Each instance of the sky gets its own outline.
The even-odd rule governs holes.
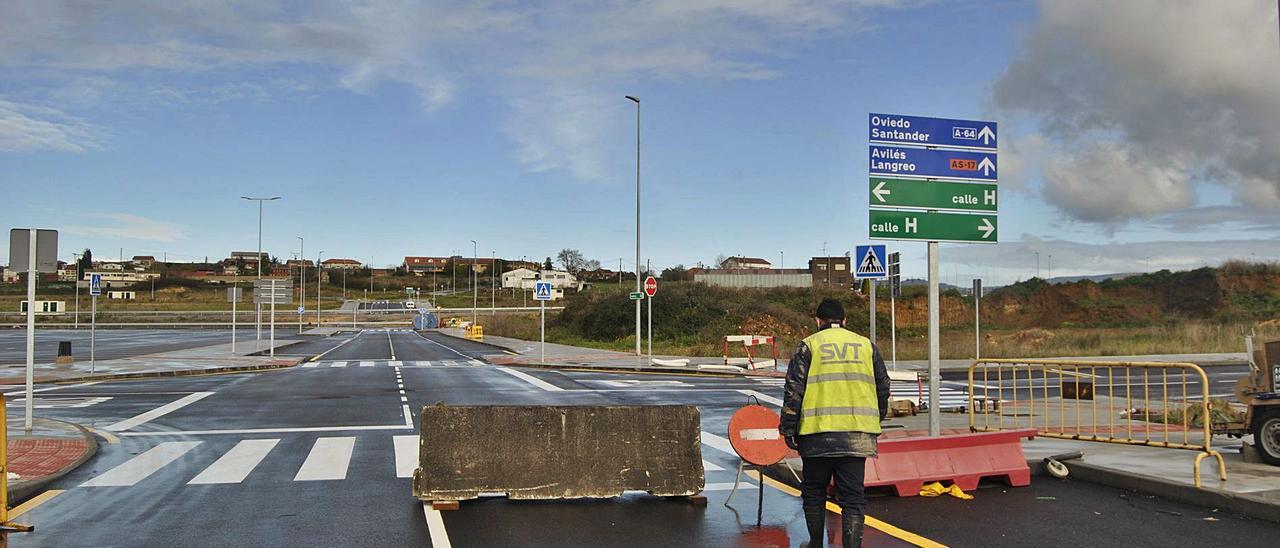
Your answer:
[[[0,218],[9,226],[58,229],[63,259],[88,246],[98,258],[149,254],[175,261],[214,260],[257,247],[258,209],[240,196],[282,196],[264,206],[263,249],[279,257],[343,257],[390,266],[408,255],[472,255],[543,259],[569,247],[612,268],[634,269],[637,108],[624,95],[640,97],[641,256],[658,268],[711,262],[719,255],[758,256],[793,269],[824,250],[835,256],[868,242],[867,114],[873,112],[998,121],[1000,125],[1000,244],[942,244],[941,281],[961,285],[978,276],[994,286],[1028,278],[1194,268],[1231,259],[1280,260],[1280,69],[1280,25],[1274,0],[976,1],[877,0],[443,1],[8,1],[0,5]],[[904,277],[925,276],[925,244],[888,241],[902,256]]]

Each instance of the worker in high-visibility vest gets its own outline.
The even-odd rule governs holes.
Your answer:
[[[843,305],[835,299],[825,299],[818,305],[815,315],[818,331],[801,342],[788,366],[779,431],[789,447],[798,451],[803,461],[802,504],[810,539],[808,546],[823,547],[827,487],[835,478],[836,500],[842,511],[842,547],[861,546],[866,502],[864,492],[865,459],[877,455],[877,438],[881,431],[881,420],[887,415],[890,392],[890,382],[883,358],[872,341],[843,327],[845,316]]]

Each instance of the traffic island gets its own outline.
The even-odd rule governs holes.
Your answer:
[[[54,481],[70,473],[95,455],[98,448],[97,441],[89,431],[78,425],[67,422],[41,418],[34,418],[32,433],[26,433],[20,422],[10,423],[7,446],[8,470],[11,474],[8,484],[8,499],[11,506],[38,493]]]

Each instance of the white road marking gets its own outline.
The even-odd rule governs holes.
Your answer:
[[[182,431],[134,432],[128,432],[118,433],[120,437],[173,436],[245,434],[290,433],[313,432],[369,431],[374,430],[400,430],[412,428],[412,425],[394,425],[342,426],[322,427],[291,427],[247,429],[204,430]]]
[[[170,403],[138,415],[132,418],[121,421],[105,427],[104,429],[109,431],[118,432],[130,429],[170,413],[214,394],[213,392],[196,392]]]
[[[187,484],[228,484],[241,483],[247,476],[265,457],[277,444],[280,439],[250,439],[241,441],[230,450],[190,481]]]
[[[720,451],[738,458],[738,456],[728,439],[705,431],[701,431],[700,439],[702,444],[706,445]]]
[[[94,478],[80,485],[83,487],[131,486],[142,480],[183,455],[201,443],[200,441],[188,442],[164,442]]]
[[[728,491],[733,489],[734,485],[733,483],[709,483],[704,486],[703,490],[704,492],[711,491]],[[752,484],[747,477],[747,481],[743,481],[743,485],[752,485]],[[739,486],[740,490],[743,487]]]
[[[405,420],[405,427],[412,429],[414,426],[413,419],[413,415],[408,404],[402,405],[402,409]]]
[[[439,511],[434,509],[429,502],[424,502],[423,507],[424,514],[428,529],[432,548],[451,548],[451,544],[440,513]]]
[[[336,362],[332,362],[331,367],[346,367],[348,362],[344,361],[340,361]]]
[[[393,437],[395,457],[395,465],[397,478],[411,478],[418,463],[418,451],[419,437],[415,435],[398,435]]]
[[[402,362],[393,360],[394,361],[387,362],[389,366],[395,367],[399,367],[400,366]]]
[[[318,438],[295,477],[293,481],[342,480],[346,477],[356,438],[351,437]]]
[[[387,337],[390,350],[390,356],[391,360],[395,360],[396,358],[395,354],[394,345],[391,338],[390,332],[388,332]]]
[[[759,400],[780,407],[784,404],[781,399],[766,395],[758,391],[750,390],[736,390],[740,393],[751,396],[755,396]]]
[[[300,366],[303,368],[314,368],[318,367],[319,363],[320,362],[309,362],[302,365]]]
[[[32,392],[35,393],[72,388],[83,387],[98,384],[103,381],[94,381],[71,385],[55,386],[37,389],[33,389]],[[4,395],[8,397],[25,395],[25,390],[20,391],[8,392]]]
[[[703,460],[704,471],[721,471],[725,470],[724,468],[704,459]]]
[[[563,389],[522,372],[503,367],[499,367],[498,370],[522,380],[532,385],[545,391],[563,391]]]
[[[324,356],[359,338],[363,334],[363,330],[361,332],[330,349],[312,358],[312,362],[318,361]]]
[[[359,367],[372,367],[376,364],[375,363],[374,361],[362,361],[359,363]]]

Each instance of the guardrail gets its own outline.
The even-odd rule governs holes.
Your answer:
[[[981,359],[974,362],[968,369],[969,424],[972,431],[996,431],[1010,429],[1035,428],[1044,437],[1173,448],[1200,451],[1194,462],[1193,478],[1196,488],[1201,487],[1200,464],[1205,457],[1216,457],[1220,479],[1226,481],[1225,463],[1220,453],[1212,449],[1210,397],[1207,374],[1196,364],[1169,362],[1113,362],[1097,361]]]

